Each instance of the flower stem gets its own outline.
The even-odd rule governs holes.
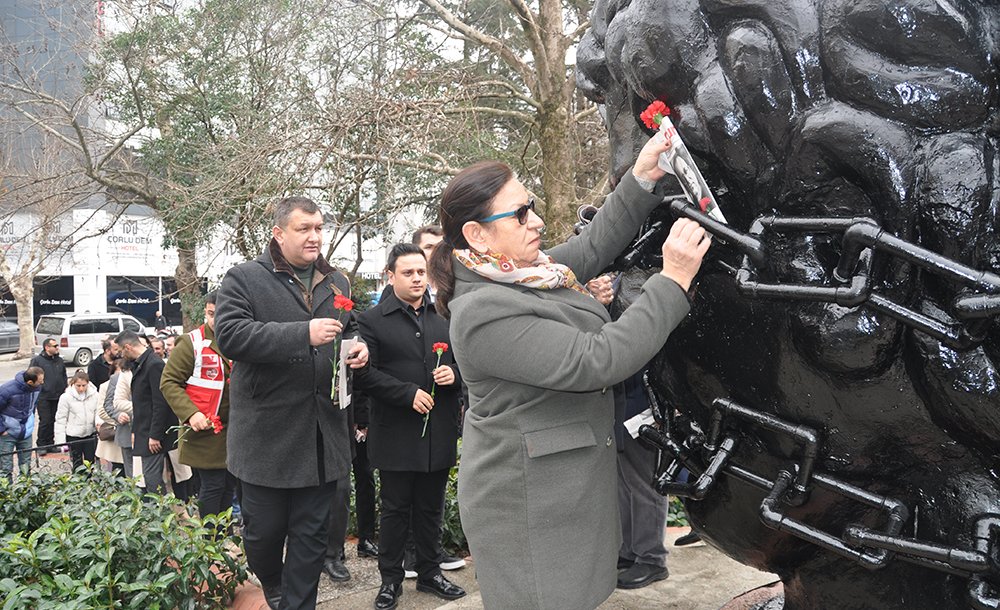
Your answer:
[[[423,424],[423,428],[421,438],[424,438],[426,434],[429,419],[430,411],[424,414]],[[437,361],[435,369],[439,367],[441,359],[443,352],[438,350],[437,355]],[[432,389],[430,394],[433,400],[435,394],[436,384],[432,379]]]

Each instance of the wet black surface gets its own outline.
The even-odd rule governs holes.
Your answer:
[[[1000,271],[1000,180],[998,99],[1000,3],[953,0],[746,0],[597,0],[591,29],[578,53],[579,84],[591,98],[605,103],[612,145],[611,174],[621,175],[649,134],[638,122],[638,114],[652,99],[663,99],[731,224],[743,232],[757,216],[868,216],[894,235],[980,270]],[[911,512],[901,535],[970,550],[975,518],[1000,511],[1000,327],[995,321],[971,349],[958,351],[871,308],[747,299],[737,294],[733,277],[711,262],[703,269],[689,319],[675,332],[658,359],[655,385],[677,408],[707,429],[711,402],[720,396],[820,431],[823,441],[817,468],[860,487],[902,500]],[[783,576],[787,608],[971,608],[967,579],[896,560],[874,572],[801,540],[768,528],[758,518],[763,491],[725,476],[703,501],[687,503],[694,525],[706,539],[741,561]],[[876,256],[872,271],[874,290],[912,309],[954,323],[951,303],[964,289],[897,259]],[[773,242],[765,272],[777,281],[829,283],[840,254],[839,238],[797,236]],[[830,492],[814,491],[809,502],[787,513],[836,536],[851,522],[880,526],[878,514]],[[769,479],[790,462],[796,447],[776,435],[745,428],[733,461]],[[717,243],[711,256],[738,267],[741,258]],[[993,595],[1000,592],[1000,573],[995,558],[986,577]]]

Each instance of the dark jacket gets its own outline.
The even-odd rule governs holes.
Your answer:
[[[88,366],[87,371],[89,380],[94,386],[98,388],[110,379],[111,375],[111,365],[105,360],[103,352],[94,358]]]
[[[30,437],[33,431],[33,419],[35,404],[41,390],[26,385],[23,371],[17,374],[14,379],[6,382],[0,386],[0,431],[5,431],[15,439],[20,440]]]
[[[53,356],[47,355],[43,348],[41,353],[31,359],[29,366],[36,366],[43,369],[45,376],[43,385],[38,400],[58,401],[68,386],[67,372],[65,362],[59,355]]]
[[[211,429],[202,431],[186,430],[182,441],[178,444],[180,462],[200,469],[226,469],[226,444],[228,433],[229,411],[229,385],[225,384],[223,388],[218,414],[223,424],[222,431],[217,434]],[[165,398],[180,422],[187,422],[199,409],[188,395],[186,389],[195,365],[193,344],[190,335],[185,334],[178,337],[169,359],[165,366],[160,386]],[[220,352],[212,330],[206,323],[202,328],[205,338],[211,341],[210,348],[218,354]],[[231,365],[227,359],[221,357],[225,380],[230,378]]]
[[[318,433],[322,438],[324,483],[347,477],[351,467],[351,443],[347,411],[334,408],[331,400],[334,342],[313,348],[309,340],[309,322],[314,318],[340,317],[345,326],[344,336],[351,337],[358,332],[352,314],[333,309],[334,293],[350,296],[350,283],[321,257],[316,261],[311,296],[308,300],[300,283],[273,238],[267,250],[257,259],[229,269],[219,289],[216,320],[217,340],[222,351],[233,363],[230,390],[230,419],[227,449],[229,471],[244,482],[268,487],[296,489],[320,484],[317,442]]]
[[[133,451],[136,456],[151,456],[148,445],[150,438],[161,442],[163,452],[173,449],[176,445],[177,435],[175,431],[167,429],[178,424],[178,420],[167,403],[160,389],[160,383],[165,363],[149,348],[136,360],[131,385],[133,412],[132,419]]]
[[[394,293],[389,293],[376,306],[358,316],[360,331],[369,349],[369,366],[355,375],[355,387],[364,392],[369,401],[368,454],[373,467],[393,471],[435,472],[455,465],[460,411],[461,378],[451,350],[448,322],[435,313],[433,303],[424,307],[422,329],[405,309],[409,306],[398,299]],[[430,414],[426,435],[422,439],[423,416],[412,409],[412,404],[418,387],[430,392],[432,388],[432,372],[437,362],[437,354],[432,351],[432,345],[438,342],[449,343],[449,350],[442,355],[441,364],[452,366],[457,379],[453,385],[436,387],[435,405]]]

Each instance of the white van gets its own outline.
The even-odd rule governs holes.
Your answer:
[[[124,330],[130,330],[140,334],[147,334],[147,329],[135,318],[129,315],[117,313],[101,313],[97,314],[83,313],[54,313],[41,316],[35,328],[35,337],[36,351],[40,351],[43,341],[51,337],[59,343],[61,357],[66,361],[82,367],[89,365],[94,356],[102,353],[101,341],[110,337],[112,339]]]

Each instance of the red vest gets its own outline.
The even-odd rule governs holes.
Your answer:
[[[194,364],[192,375],[187,381],[185,390],[188,396],[202,413],[207,416],[218,415],[220,405],[225,385],[225,367],[223,357],[211,348],[211,341],[204,336],[203,325],[188,333],[193,346]]]

